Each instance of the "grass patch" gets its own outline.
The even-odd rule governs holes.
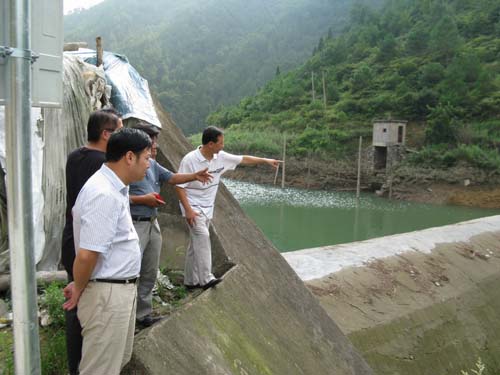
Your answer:
[[[14,369],[13,346],[13,334],[11,328],[5,329],[5,328],[0,331],[0,373],[6,375],[10,374],[14,374]]]
[[[65,336],[65,319],[62,304],[64,300],[62,289],[64,283],[58,282],[39,284],[39,306],[40,310],[46,310],[49,316],[51,324],[47,326],[39,328],[41,365],[42,375],[58,375],[67,373],[67,358]],[[14,374],[14,357],[13,352],[14,348],[12,327],[0,330],[0,374]]]
[[[483,149],[476,145],[459,145],[456,147],[450,147],[447,145],[434,145],[425,147],[417,153],[410,155],[407,159],[408,163],[413,165],[445,168],[455,166],[459,164],[465,164],[469,166],[491,171],[496,170],[500,170],[500,156],[496,150],[488,149]]]

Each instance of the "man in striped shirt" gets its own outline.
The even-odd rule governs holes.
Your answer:
[[[88,144],[73,151],[68,156],[66,164],[66,192],[67,196],[66,221],[63,232],[62,241],[61,261],[68,275],[68,282],[73,282],[73,264],[75,256],[72,209],[79,193],[85,183],[102,165],[107,160],[105,155],[107,143],[111,134],[123,126],[119,113],[111,108],[96,111],[90,114],[87,126],[87,132]],[[81,354],[82,346],[81,327],[77,317],[77,309],[65,312],[66,324],[66,343],[69,375],[77,375]]]
[[[147,134],[137,129],[123,129],[112,134],[106,147],[106,163],[89,179],[80,192],[73,209],[73,222],[76,254],[73,269],[74,282],[69,284],[64,291],[68,299],[63,306],[68,311],[78,306],[78,317],[81,323],[83,340],[82,355],[79,369],[81,375],[118,374],[131,357],[135,322],[136,300],[136,281],[140,271],[141,257],[138,237],[131,219],[129,205],[128,184],[143,179],[149,166],[151,142]]]

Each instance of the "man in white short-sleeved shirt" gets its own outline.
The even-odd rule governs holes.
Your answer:
[[[184,277],[184,284],[188,289],[199,287],[207,289],[219,283],[221,279],[214,276],[212,272],[211,249],[209,230],[210,221],[213,217],[215,200],[221,176],[226,172],[234,169],[240,164],[248,165],[263,164],[268,164],[276,168],[281,161],[261,157],[235,155],[222,151],[224,146],[224,136],[222,130],[215,127],[207,127],[202,134],[202,145],[189,153],[182,159],[179,169],[179,173],[192,173],[201,169],[208,168],[208,173],[212,175],[212,181],[206,184],[195,181],[177,185],[176,189],[180,202],[181,211],[189,226],[190,236],[190,242],[186,253]]]
[[[141,259],[139,240],[130,215],[128,185],[133,182],[143,179],[149,166],[151,141],[148,135],[142,131],[134,129],[123,129],[113,133],[109,139],[106,150],[106,162],[85,184],[79,193],[72,211],[76,256],[73,267],[74,282],[70,283],[64,291],[68,301],[62,306],[68,311],[78,306],[77,312],[82,328],[83,345],[79,371],[80,375],[90,375],[101,374],[118,375],[125,364],[130,360],[135,326],[136,300],[136,281],[140,271]]]

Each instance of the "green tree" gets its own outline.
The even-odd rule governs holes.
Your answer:
[[[370,85],[373,78],[373,71],[368,65],[363,63],[354,73],[351,82],[351,86],[353,91],[358,91],[363,89]]]
[[[445,15],[432,29],[431,34],[431,45],[433,52],[437,55],[446,63],[450,62],[453,57],[462,44],[462,40],[459,34],[457,26],[453,18],[449,15]]]
[[[379,47],[379,53],[377,57],[378,61],[387,61],[395,57],[396,51],[396,47],[397,45],[396,40],[392,34],[387,34],[384,38]]]
[[[419,55],[425,52],[428,46],[429,40],[429,34],[428,30],[424,25],[420,23],[413,27],[408,34],[406,39],[405,50],[407,54],[414,55]]]
[[[420,73],[422,85],[426,87],[431,87],[435,85],[441,81],[444,77],[445,73],[445,69],[440,63],[434,62],[426,64],[420,68]]]
[[[317,48],[317,51],[322,51],[324,48],[324,42],[323,37],[320,37]]]
[[[327,39],[330,40],[334,39],[333,38],[333,31],[331,27],[329,27],[327,35]]]
[[[457,122],[454,108],[449,105],[439,105],[433,109],[429,115],[425,135],[427,145],[428,144],[440,144],[444,143],[449,144],[455,144],[457,135]]]

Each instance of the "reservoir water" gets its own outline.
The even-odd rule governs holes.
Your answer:
[[[281,252],[290,251],[307,248],[345,243],[450,224],[482,217],[500,214],[500,210],[471,208],[467,207],[434,205],[391,200],[378,197],[372,194],[362,194],[358,205],[354,192],[313,191],[293,188],[282,189],[275,187],[225,179],[224,183],[239,202],[243,209]]]

